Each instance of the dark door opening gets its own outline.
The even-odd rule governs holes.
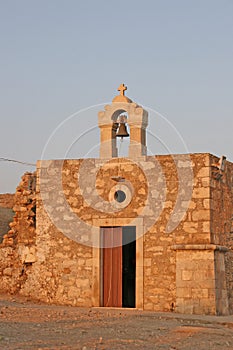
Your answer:
[[[123,227],[122,243],[122,255],[123,265],[122,288],[122,307],[129,307],[135,308],[135,292],[136,270],[136,228],[132,226],[133,227]]]
[[[102,227],[101,231],[102,233],[102,242],[109,248],[102,248],[102,305],[112,307],[135,307],[136,270],[136,227],[132,226],[125,227]]]

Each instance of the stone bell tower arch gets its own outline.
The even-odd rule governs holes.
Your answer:
[[[117,120],[120,115],[125,112],[128,114],[128,118],[127,123],[130,129],[130,141],[128,158],[136,158],[148,155],[147,154],[146,139],[146,128],[148,124],[148,112],[134,102],[125,95],[127,88],[124,84],[121,84],[117,90],[121,93],[113,99],[111,105],[106,105],[105,110],[98,113],[98,125],[100,129],[100,158],[109,158],[118,157],[118,152],[116,139],[117,137],[117,129],[118,125]]]

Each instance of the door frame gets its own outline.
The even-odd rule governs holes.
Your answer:
[[[101,299],[103,294],[102,285],[102,271],[101,250],[100,246],[101,240],[101,236],[100,232],[102,227],[129,226],[136,226],[136,267],[135,290],[135,308],[139,309],[143,309],[143,251],[143,242],[144,238],[143,231],[143,218],[138,218],[134,219],[130,218],[114,218],[112,219],[93,219],[93,225],[99,227],[99,235],[98,239],[99,243],[99,247],[93,247],[92,269],[93,273],[92,296],[92,305],[95,307],[100,307],[103,305]]]

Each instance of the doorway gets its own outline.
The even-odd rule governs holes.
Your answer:
[[[101,257],[102,261],[102,294],[102,306],[109,307],[124,307],[135,308],[136,271],[136,226],[126,226],[122,227],[118,226],[118,227],[101,227],[101,233],[103,245]]]

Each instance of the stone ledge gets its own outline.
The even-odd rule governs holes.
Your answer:
[[[226,252],[230,250],[230,249],[224,246],[222,246],[211,244],[180,244],[176,245],[172,245],[171,248],[173,250],[212,250],[216,251],[215,250],[223,252]]]

